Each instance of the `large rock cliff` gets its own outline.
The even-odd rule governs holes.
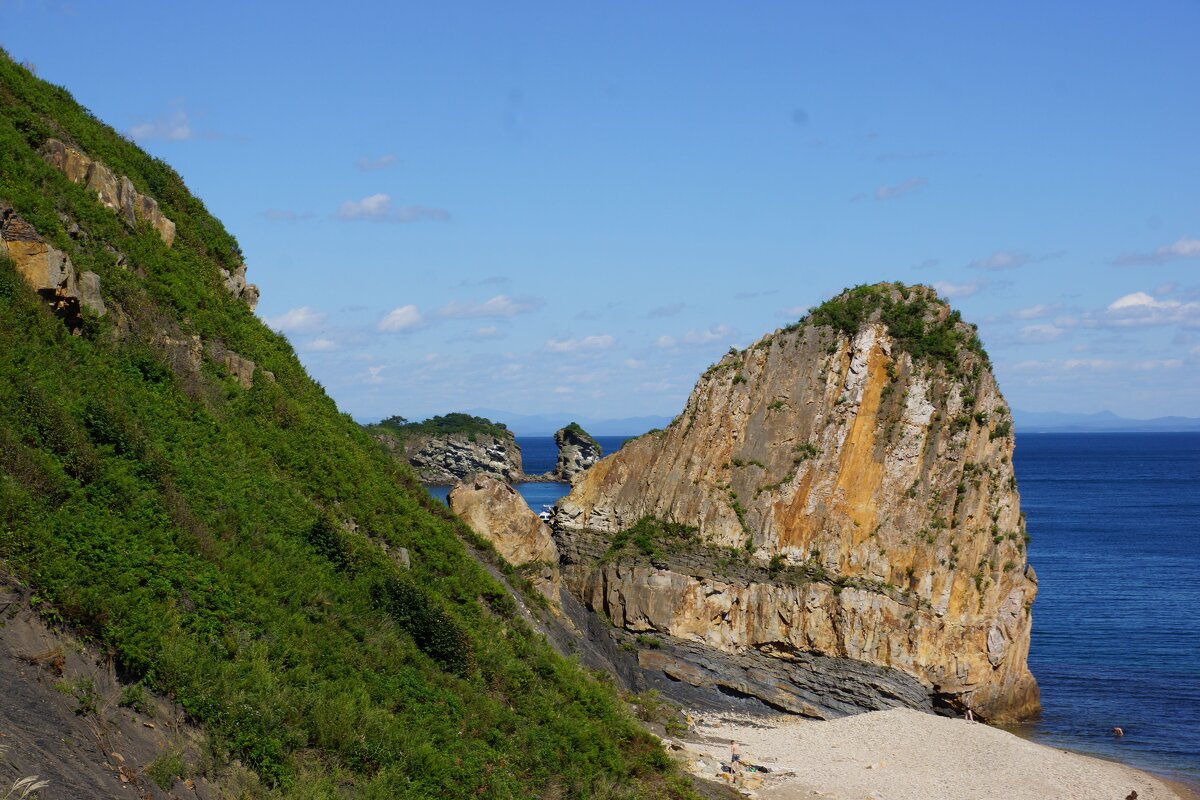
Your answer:
[[[1013,472],[1011,418],[974,331],[928,288],[884,284],[847,291],[790,327],[765,336],[745,351],[732,351],[700,378],[680,416],[664,431],[633,441],[589,470],[560,504],[556,520],[567,588],[622,629],[660,634],[669,654],[644,653],[642,660],[694,685],[715,685],[816,717],[895,705],[965,707],[990,720],[1019,719],[1038,710],[1038,688],[1026,665],[1036,578],[1025,560],[1025,529]]]
[[[442,416],[435,416],[421,422],[410,422],[402,417],[392,417],[367,427],[368,432],[394,458],[407,461],[422,482],[435,485],[451,485],[477,474],[490,476],[509,483],[524,479],[521,452],[512,433],[505,426],[483,418],[460,413],[452,413]]]
[[[522,475],[520,450],[512,438],[492,435],[459,433],[430,435],[420,434],[401,439],[387,432],[374,433],[376,440],[390,452],[408,462],[413,468],[422,482],[433,485],[451,485],[474,474],[490,475],[506,482],[518,481]]]

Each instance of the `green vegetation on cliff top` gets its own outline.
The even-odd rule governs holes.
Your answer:
[[[46,620],[75,628],[112,656],[122,675],[171,697],[207,732],[213,764],[239,758],[262,782],[250,795],[300,797],[667,797],[687,794],[660,746],[638,727],[610,689],[555,653],[514,614],[514,600],[463,547],[474,535],[428,497],[406,468],[392,463],[304,372],[289,344],[225,291],[217,270],[240,264],[238,245],[166,165],[139,150],[74,102],[66,91],[36,79],[0,52],[0,198],[70,257],[78,269],[98,272],[110,312],[73,337],[7,262],[0,262],[0,571],[24,583]],[[171,249],[146,225],[132,230],[88,192],[45,164],[35,150],[50,135],[77,146],[158,200],[179,233]],[[161,335],[219,343],[258,364],[252,388],[243,389],[209,358],[193,369],[171,359]],[[399,567],[382,545],[409,550],[412,570]],[[69,224],[78,222],[84,237],[67,236]]]
[[[368,429],[391,433],[401,439],[416,435],[421,435],[435,437],[459,434],[472,435],[484,435],[499,438],[513,438],[512,432],[502,423],[494,422],[485,418],[456,412],[438,416],[434,416],[419,422],[411,422],[400,416],[386,418],[376,425],[368,426]]]
[[[572,421],[561,430],[593,445],[599,451],[601,448],[597,441],[580,425],[576,422]]]
[[[964,354],[975,354],[977,363],[985,367],[990,363],[973,326],[963,322],[960,313],[952,310],[929,287],[904,285],[900,283],[882,283],[854,287],[810,310],[808,315],[788,330],[796,329],[808,325],[825,326],[852,337],[868,322],[877,321],[885,324],[892,339],[900,350],[909,353],[913,360],[944,364],[952,374],[960,371]]]

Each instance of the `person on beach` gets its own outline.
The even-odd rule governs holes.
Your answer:
[[[736,741],[731,739],[730,741],[731,767],[735,773],[740,768],[741,756],[741,750],[739,745]]]
[[[972,709],[968,708],[965,714],[965,720],[968,722],[973,722],[975,721]]]

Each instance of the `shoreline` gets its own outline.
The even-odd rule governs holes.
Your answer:
[[[1060,745],[1040,739],[1027,725],[995,726],[999,729],[1037,745],[1115,764],[1147,774],[1157,779],[1170,787],[1180,796],[1181,800],[1200,800],[1200,776],[1194,779],[1178,773],[1170,772],[1163,772],[1156,768],[1140,766],[1107,754],[1082,749],[1065,745]]]
[[[1123,800],[1136,791],[1138,800],[1200,800],[1194,788],[1174,778],[1157,775],[1129,765],[1036,742],[1000,728],[904,709],[891,709],[825,721],[782,715],[754,715],[714,712],[692,712],[693,730],[674,744],[692,773],[736,786],[746,796],[772,800],[1005,800]],[[738,740],[746,767],[736,778],[722,770],[729,759],[729,739]]]

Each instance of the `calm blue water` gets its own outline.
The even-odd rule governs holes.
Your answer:
[[[1028,555],[1039,577],[1029,664],[1042,689],[1042,719],[1025,729],[1033,738],[1070,749],[1085,750],[1152,770],[1180,775],[1189,783],[1200,782],[1200,465],[1200,434],[1018,434],[1015,467],[1031,540]],[[1119,725],[1126,734],[1118,740],[1108,732]]]
[[[1015,464],[1031,542],[1028,553],[1039,579],[1029,664],[1041,687],[1043,712],[1039,720],[1020,731],[1047,744],[1093,753],[1200,784],[1200,434],[1018,434]],[[551,437],[519,438],[526,470],[532,474],[552,469],[557,452]],[[517,487],[536,511],[566,494],[565,484],[528,483]],[[607,455],[618,448],[624,437],[597,437]],[[1108,733],[1116,725],[1126,734],[1118,740]],[[444,500],[446,487],[430,489]]]
[[[527,474],[541,474],[553,470],[557,457],[557,448],[552,437],[516,437],[517,444],[521,447],[523,468]],[[564,483],[519,483],[514,486],[522,495],[533,510],[541,512],[543,505],[552,505],[569,492],[570,486]],[[601,447],[604,455],[608,455],[616,451],[630,437],[616,436],[596,436],[596,440]],[[428,491],[445,503],[451,486],[430,486]]]

